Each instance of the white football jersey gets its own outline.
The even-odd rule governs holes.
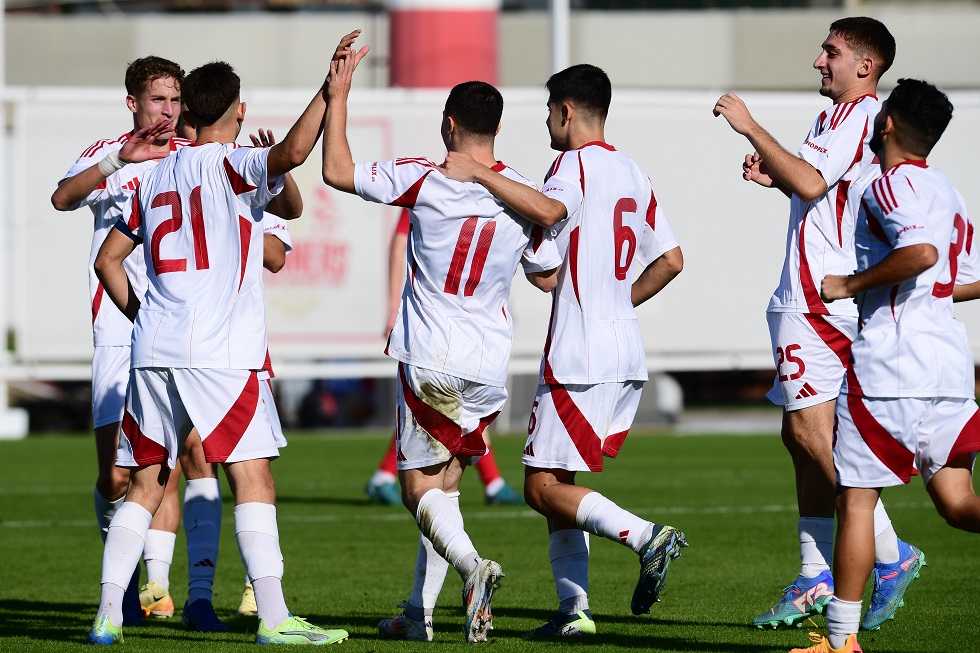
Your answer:
[[[541,369],[540,383],[587,384],[648,380],[646,357],[638,320],[631,301],[631,281],[628,272],[635,256],[646,266],[668,251],[679,246],[672,229],[654,195],[649,179],[632,160],[605,143],[589,143],[580,149],[565,152],[556,159],[545,181],[543,193],[565,204],[568,217],[558,226],[561,230],[555,240],[564,259],[553,298],[552,314]]]
[[[116,307],[106,295],[94,271],[94,262],[104,240],[122,214],[127,201],[135,192],[143,176],[157,165],[157,160],[127,165],[106,178],[103,183],[72,209],[87,206],[91,209],[94,217],[94,231],[91,245],[88,272],[92,314],[94,346],[130,346],[133,325]],[[115,139],[98,141],[85,150],[66,174],[59,184],[97,164],[106,156],[121,149],[130,136],[127,132]],[[123,263],[137,296],[142,297],[146,288],[146,275],[141,252],[138,248]],[[169,142],[172,152],[191,143],[187,140],[175,138]]]
[[[261,225],[264,234],[272,235],[279,239],[285,246],[287,255],[293,248],[291,237],[288,227],[288,221],[270,213],[264,213]]]
[[[488,385],[505,386],[512,344],[512,317],[507,306],[512,284],[519,263],[526,274],[554,269],[562,263],[549,230],[536,227],[508,209],[480,184],[454,181],[444,176],[426,159],[398,159],[392,161],[358,164],[355,169],[355,189],[364,199],[407,208],[411,214],[408,244],[408,275],[395,323],[385,353],[402,362]],[[530,182],[500,162],[493,169],[511,179],[532,186]]]
[[[262,278],[263,250],[262,210],[282,188],[283,178],[267,179],[267,149],[211,143],[179,150],[146,175],[126,212],[127,220],[117,222],[116,228],[145,244],[143,251],[149,285],[136,319],[132,342],[132,367],[261,369],[266,357],[266,336]]]
[[[944,173],[919,161],[909,161],[891,168],[866,190],[856,232],[857,264],[859,272],[877,264],[895,249],[918,244],[930,244],[937,248],[939,258],[935,265],[914,278],[895,285],[874,289],[859,296],[859,333],[851,348],[853,373],[844,387],[849,394],[873,397],[974,397],[974,364],[965,329],[953,316],[952,294],[955,280],[966,280],[958,275],[959,260],[968,242],[968,218],[963,200]]]
[[[854,251],[854,230],[862,194],[872,180],[880,174],[876,158],[869,147],[875,117],[881,106],[877,98],[868,94],[856,101],[834,105],[818,116],[797,155],[820,172],[828,187],[825,193],[811,202],[805,202],[796,195],[792,196],[787,238],[786,255],[779,284],[770,301],[767,311],[857,316],[856,308],[852,302],[825,303],[820,297],[820,283],[827,274],[852,274],[855,268]]]

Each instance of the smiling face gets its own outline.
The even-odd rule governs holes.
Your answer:
[[[154,79],[147,84],[138,95],[127,95],[127,105],[134,115],[135,125],[137,129],[148,127],[162,117],[170,118],[175,124],[181,110],[181,103],[180,86],[173,77],[166,76]],[[160,140],[168,140],[174,136],[174,130],[161,135]]]
[[[870,58],[857,55],[845,41],[832,31],[822,44],[820,54],[814,62],[813,67],[821,73],[821,81],[820,94],[831,99],[836,103],[854,94],[855,89],[864,85],[870,72]]]

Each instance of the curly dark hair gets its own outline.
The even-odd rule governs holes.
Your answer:
[[[151,82],[157,79],[169,77],[173,78],[179,88],[184,78],[184,71],[179,65],[169,60],[155,56],[148,56],[134,60],[128,65],[125,75],[125,86],[128,94],[134,96],[138,95],[148,87]]]
[[[902,147],[915,154],[924,157],[929,154],[944,132],[952,118],[953,106],[946,95],[933,85],[922,80],[904,78],[899,80],[897,85],[884,104],[882,111],[891,118],[895,127],[895,137]]]

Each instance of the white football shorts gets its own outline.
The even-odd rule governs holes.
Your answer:
[[[400,363],[398,369],[396,429],[397,466],[399,470],[416,469],[447,462],[455,456],[471,456],[469,464],[473,464],[488,451],[483,438],[483,431],[493,422],[507,398],[506,388],[482,384],[439,372]]]
[[[765,396],[774,404],[783,406],[786,411],[793,411],[836,399],[841,390],[845,370],[849,360],[851,343],[857,332],[857,319],[852,317],[814,314],[768,312],[767,316],[776,372],[773,388]]]
[[[545,469],[563,469],[571,471],[602,471],[604,456],[615,458],[628,434],[640,402],[643,381],[628,381],[621,383],[604,383],[588,385],[539,385],[532,408],[528,431],[528,437],[522,459],[524,466]]]
[[[131,357],[131,346],[98,346],[94,348],[92,363],[92,408],[93,424],[95,428],[121,422],[125,408],[126,391],[129,380]]]
[[[258,376],[260,387],[260,400],[267,414],[278,447],[282,448],[288,445],[283,432],[281,423],[275,401],[271,381],[272,375],[267,371],[259,371]]]
[[[927,485],[938,470],[959,456],[980,451],[980,413],[974,399],[950,398],[870,398],[846,394],[841,396],[836,408],[834,459],[839,484],[845,487],[880,488],[908,483],[912,475],[920,472]]]
[[[256,370],[222,369],[141,368],[131,371],[117,457],[117,465],[123,467],[140,467],[164,462],[172,469],[191,429],[196,426],[201,437],[207,463],[220,463],[278,457],[277,441],[261,397],[260,383]]]

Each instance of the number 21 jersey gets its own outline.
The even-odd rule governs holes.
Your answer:
[[[558,225],[562,229],[555,240],[564,259],[559,275],[541,370],[541,382],[549,384],[589,384],[648,380],[646,358],[639,325],[631,299],[630,265],[636,255],[645,266],[679,245],[672,230],[656,200],[649,179],[632,160],[605,143],[595,142],[561,154],[554,163],[545,182],[542,193],[565,204],[568,218]]]

